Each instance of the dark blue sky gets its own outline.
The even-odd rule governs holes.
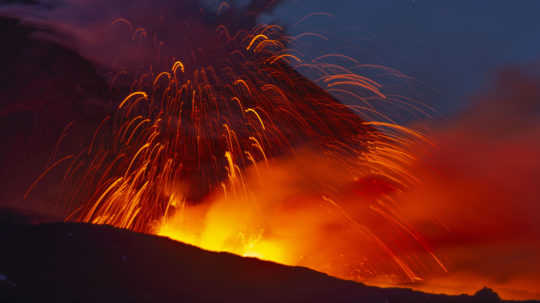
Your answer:
[[[497,71],[504,67],[515,65],[527,65],[540,62],[540,0],[522,0],[518,1],[502,0],[447,1],[437,0],[295,0],[287,1],[274,12],[271,19],[291,25],[310,12],[331,12],[335,17],[316,16],[291,29],[292,32],[314,31],[325,33],[331,41],[314,42],[313,47],[304,50],[307,56],[316,55],[326,52],[337,52],[351,56],[366,64],[380,64],[397,69],[415,78],[419,86],[414,88],[416,94],[425,102],[434,106],[443,116],[458,110],[468,103],[467,97],[486,89]]]

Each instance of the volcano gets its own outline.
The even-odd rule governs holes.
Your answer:
[[[423,149],[438,150],[420,127],[417,131],[396,123],[392,113],[379,108],[376,102],[423,113],[428,106],[393,93],[384,83],[386,77],[402,75],[388,68],[366,64],[345,55],[331,53],[308,59],[292,47],[297,40],[325,36],[309,32],[294,36],[283,25],[259,23],[259,16],[271,12],[281,1],[253,0],[246,6],[223,2],[216,8],[209,8],[206,1],[137,0],[97,1],[66,0],[64,4],[40,0],[1,9],[0,25],[9,42],[0,52],[6,70],[0,82],[7,85],[0,111],[3,140],[0,203],[37,212],[38,216],[25,216],[13,211],[0,212],[2,251],[0,269],[1,301],[92,302],[96,301],[283,302],[500,302],[498,295],[486,288],[471,296],[430,295],[403,289],[382,289],[364,285],[411,287],[418,290],[471,294],[483,285],[494,287],[504,298],[535,299],[536,235],[524,219],[535,211],[524,211],[518,220],[512,200],[528,201],[537,194],[524,191],[520,183],[514,191],[501,191],[512,182],[490,183],[484,192],[486,176],[462,185],[464,178],[455,173],[440,187],[438,181],[453,159],[472,160],[452,154],[441,157],[444,169],[423,169]],[[490,195],[498,187],[502,208],[488,218],[498,218],[494,228],[474,234],[474,227],[486,223],[477,217],[467,221],[464,214],[480,201],[474,193],[482,193],[486,202],[474,215],[497,209]],[[485,272],[498,271],[495,280],[449,276],[458,269]],[[502,236],[514,239],[518,232],[535,249],[521,255],[519,247],[500,242]],[[474,175],[468,170],[497,152],[489,151],[470,164],[465,160],[460,174]],[[505,267],[525,271],[526,280],[512,280],[512,272],[503,272],[500,264],[509,260]],[[486,246],[479,250],[458,246],[464,238],[473,246],[492,241],[500,246]],[[462,285],[444,289],[432,275]],[[517,166],[519,172],[536,164],[522,153],[519,157],[528,166]],[[452,192],[421,191],[426,183]],[[454,202],[455,188],[467,192]],[[467,128],[466,138],[471,137],[476,126]],[[508,258],[496,258],[498,252],[510,253]],[[514,218],[503,220],[501,214],[510,212]],[[518,289],[499,288],[510,282]],[[453,226],[444,220],[455,214]],[[452,144],[441,150],[448,151],[461,144]],[[492,165],[504,162],[491,157]],[[495,230],[496,238],[484,236]],[[470,255],[480,259],[471,263]],[[521,296],[507,296],[513,291]]]

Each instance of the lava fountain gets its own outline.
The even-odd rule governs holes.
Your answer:
[[[254,25],[245,29],[234,25],[236,11],[222,4],[217,11],[198,10],[202,16],[184,20],[180,38],[183,46],[170,56],[151,28],[138,27],[128,19],[111,19],[110,27],[128,27],[130,40],[141,47],[153,46],[160,61],[168,62],[168,68],[157,71],[152,67],[134,77],[129,94],[117,104],[117,111],[103,119],[80,152],[61,157],[48,168],[28,190],[27,195],[46,173],[61,164],[67,165],[62,181],[67,189],[62,204],[71,210],[66,220],[111,225],[136,231],[161,235],[215,251],[225,251],[291,265],[302,265],[344,278],[383,284],[420,282],[425,273],[446,271],[446,267],[414,225],[401,215],[395,195],[419,181],[407,169],[414,157],[408,150],[412,144],[431,144],[423,135],[394,123],[372,104],[378,100],[393,102],[378,82],[355,72],[356,64],[352,58],[347,66],[328,63],[328,58],[342,55],[325,55],[310,61],[288,46],[293,40],[315,35],[287,36],[280,25]],[[344,105],[324,90],[336,91],[356,98],[356,105]],[[261,4],[254,0],[246,12],[250,18]],[[298,72],[306,69],[318,79],[312,82]],[[195,20],[213,20],[204,25]]]

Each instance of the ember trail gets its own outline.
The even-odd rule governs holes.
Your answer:
[[[143,72],[133,83],[133,91],[118,103],[116,114],[104,118],[80,153],[60,158],[50,169],[66,161],[67,167],[63,179],[69,191],[64,195],[64,203],[72,210],[65,220],[111,225],[136,231],[159,234],[215,251],[227,251],[293,265],[303,265],[345,278],[389,283],[421,280],[422,273],[430,270],[447,271],[419,233],[399,215],[392,195],[417,181],[406,169],[413,157],[407,150],[408,145],[426,140],[422,135],[393,123],[371,104],[380,100],[392,102],[385,94],[380,83],[356,73],[353,67],[327,63],[332,54],[306,62],[298,52],[287,48],[291,41],[307,36],[289,37],[279,25],[258,25],[248,29],[237,29],[226,25],[233,17],[225,11],[218,20],[224,21],[209,30],[192,23],[180,37],[191,47],[171,58],[168,70]],[[113,26],[129,25],[134,41],[152,36],[126,19],[112,21]],[[344,105],[324,90],[343,93],[357,98],[358,105]],[[312,83],[296,70],[307,70],[318,75],[318,80]],[[204,41],[191,46],[196,36],[205,36]],[[418,246],[423,253],[414,253]]]

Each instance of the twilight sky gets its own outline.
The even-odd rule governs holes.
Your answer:
[[[313,47],[305,51],[307,56],[328,52],[337,52],[351,56],[366,64],[379,64],[394,68],[417,79],[419,86],[414,89],[421,100],[435,107],[442,116],[462,108],[471,94],[477,93],[492,83],[494,72],[506,66],[527,65],[540,62],[540,22],[538,16],[540,1],[530,0],[512,1],[500,0],[451,1],[429,0],[294,0],[285,2],[265,21],[277,19],[288,25],[294,24],[309,12],[329,12],[335,17],[315,16],[290,30],[294,32],[313,31],[326,34],[330,41],[314,41]]]

